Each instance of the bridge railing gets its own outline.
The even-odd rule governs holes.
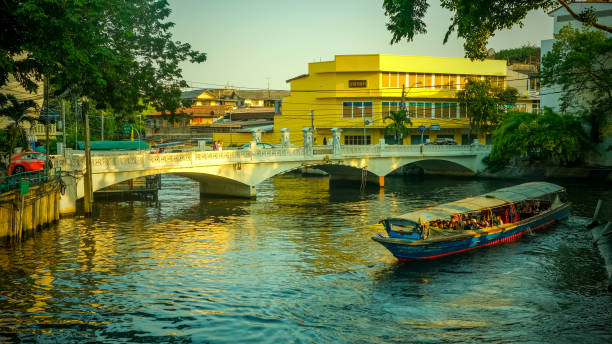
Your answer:
[[[310,156],[314,159],[320,159],[323,155],[332,158],[355,157],[400,156],[405,155],[409,156],[433,154],[437,156],[446,154],[455,155],[471,155],[487,153],[491,146],[472,145],[468,146],[404,145],[392,145],[380,144],[378,145],[341,145],[341,154],[333,155],[333,146],[313,146],[312,155],[305,156],[304,148],[300,146],[265,149],[250,149],[215,151],[194,151],[158,154],[147,152],[132,152],[120,154],[97,154],[92,156],[92,165],[95,172],[147,169],[162,169],[170,167],[175,168],[234,163],[245,163],[261,161],[291,161],[309,159]],[[58,156],[56,161],[65,171],[85,170],[84,154],[71,154],[65,158]]]

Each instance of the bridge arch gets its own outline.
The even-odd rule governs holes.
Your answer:
[[[97,173],[92,176],[92,181],[93,193],[107,187],[132,179],[157,174],[172,174],[185,177],[200,182],[200,193],[205,194],[220,195],[242,197],[251,197],[255,196],[255,185],[249,185],[233,179],[214,174],[208,171],[184,171],[178,170],[174,171],[148,170],[136,170],[138,171],[106,173]],[[76,199],[80,199],[84,197],[84,190],[83,183],[78,184]]]
[[[229,196],[250,197],[255,196],[255,186],[267,179],[296,169],[311,167],[320,169],[329,173],[331,180],[349,180],[362,181],[364,176],[368,182],[384,184],[384,176],[401,167],[413,164],[429,171],[438,172],[449,169],[467,174],[474,174],[483,169],[482,158],[489,153],[490,147],[474,145],[470,146],[408,146],[379,144],[370,146],[343,146],[339,149],[329,147],[307,150],[302,147],[288,147],[272,149],[233,150],[223,151],[196,151],[162,154],[134,153],[100,155],[92,157],[92,185],[94,191],[130,179],[155,174],[167,173],[181,175],[201,182],[201,193],[209,193]],[[63,178],[67,186],[67,194],[61,198],[62,213],[74,212],[76,199],[84,197],[83,174],[85,168],[84,155],[72,153],[57,160],[63,171],[72,171]]]
[[[470,166],[460,162],[461,161],[457,161],[446,159],[438,159],[433,158],[429,159],[425,159],[413,161],[400,166],[389,173],[394,172],[407,167],[414,167],[422,169],[424,173],[429,174],[446,175],[461,175],[470,176],[476,173]]]

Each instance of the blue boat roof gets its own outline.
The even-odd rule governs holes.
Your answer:
[[[555,184],[544,182],[531,182],[500,189],[479,196],[471,197],[456,201],[418,210],[395,217],[416,222],[430,221],[440,219],[449,219],[452,215],[482,210],[497,207],[506,204],[531,199],[537,199],[549,194],[563,190],[564,188]]]

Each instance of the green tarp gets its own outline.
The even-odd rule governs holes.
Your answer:
[[[90,144],[90,149],[93,150],[140,150],[138,149],[144,150],[149,149],[149,145],[144,141],[91,141]],[[84,150],[85,146],[84,142],[80,141],[78,143],[78,147],[80,150]]]

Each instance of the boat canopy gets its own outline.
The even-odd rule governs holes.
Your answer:
[[[452,215],[477,211],[493,208],[507,204],[532,199],[538,199],[546,195],[554,193],[563,190],[561,186],[545,182],[530,182],[515,186],[504,188],[479,196],[472,197],[415,211],[395,217],[393,218],[407,220],[419,223],[425,221],[429,221],[441,219],[449,219]]]

